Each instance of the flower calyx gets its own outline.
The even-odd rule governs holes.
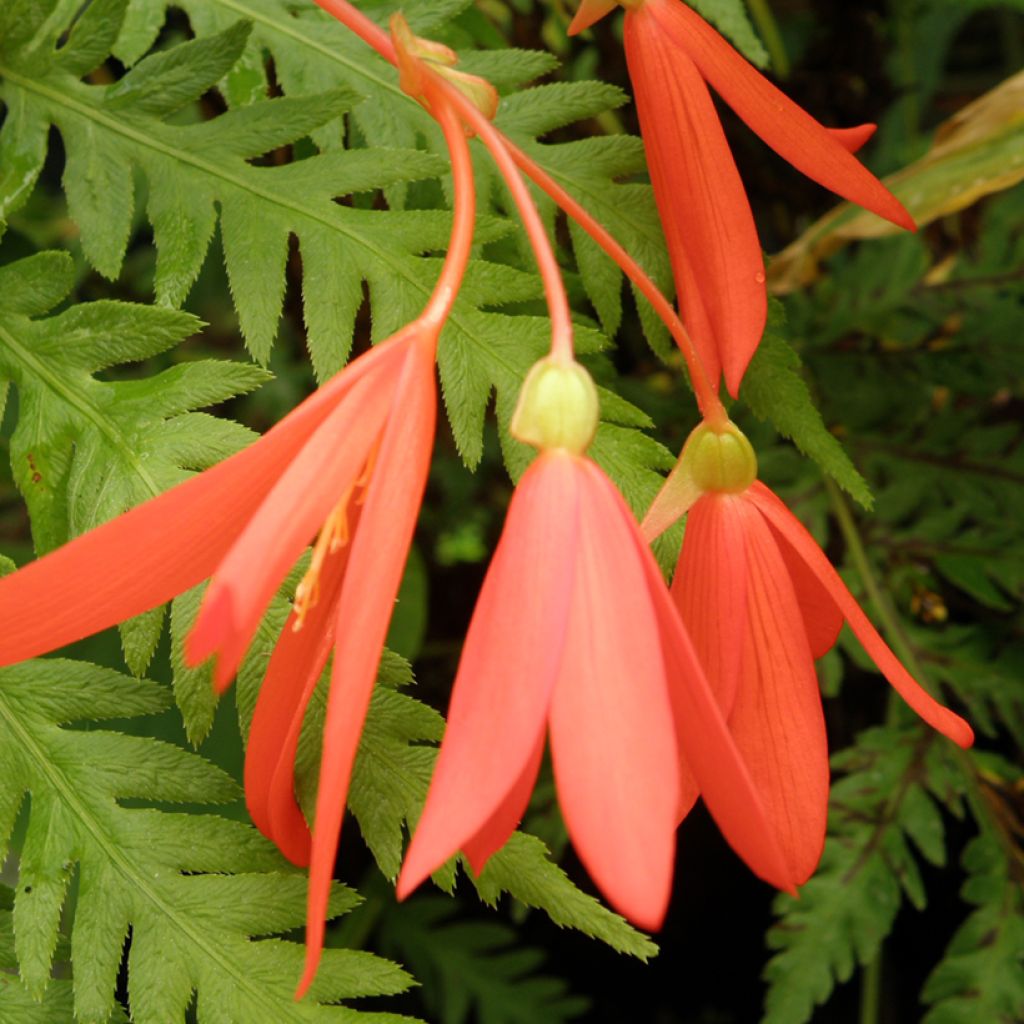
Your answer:
[[[746,491],[757,478],[757,459],[753,448],[743,433],[729,419],[721,423],[702,422],[689,436],[678,461],[651,505],[642,523],[642,530],[646,539],[652,541],[682,517],[699,498],[708,493],[737,494]]]
[[[445,44],[415,36],[401,12],[391,17],[389,25],[399,71],[399,83],[402,90],[415,99],[430,113],[431,108],[428,92],[428,74],[432,72],[456,89],[478,109],[488,120],[492,120],[497,112],[499,97],[495,88],[484,78],[455,70],[458,59],[457,54]]]
[[[524,382],[510,425],[511,436],[540,450],[565,449],[577,455],[583,455],[595,436],[599,421],[599,402],[597,390],[588,371],[575,361],[550,355],[534,364]]]

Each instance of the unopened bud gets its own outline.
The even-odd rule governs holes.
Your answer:
[[[564,448],[576,454],[583,454],[594,438],[599,423],[599,402],[596,388],[588,372],[579,364],[548,357],[535,364],[527,375],[510,426],[510,431],[515,438],[542,450]]]
[[[744,434],[730,421],[724,428],[713,428],[704,423],[694,431],[687,444],[683,456],[684,464],[697,487],[703,492],[738,493],[747,489],[757,479],[757,461],[755,452]]]

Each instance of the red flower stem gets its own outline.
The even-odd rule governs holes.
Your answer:
[[[425,76],[425,86],[433,114],[443,131],[452,167],[454,198],[453,222],[448,249],[444,264],[427,305],[417,320],[435,328],[432,336],[436,337],[452,309],[469,261],[476,218],[475,183],[471,156],[462,124],[447,96],[438,88],[433,76]]]
[[[343,24],[392,65],[396,63],[395,51],[388,33],[360,11],[344,0],[313,0],[316,4]]]
[[[554,357],[573,360],[573,331],[569,306],[560,269],[536,206],[510,152],[510,144],[473,103],[454,87],[440,79],[436,79],[453,107],[457,109],[463,120],[480,138],[491,154],[514,200],[535,256],[544,286],[546,299],[552,323],[552,337],[551,352]]]
[[[509,158],[590,235],[613,260],[648,301],[665,324],[683,355],[700,410],[705,420],[712,424],[724,423],[728,416],[701,363],[689,334],[673,307],[646,273],[604,227],[579,203],[521,150],[499,132],[456,90],[443,83],[450,98],[491,151],[519,207],[544,277],[546,259],[542,261],[539,241],[548,252],[550,247],[541,225],[537,239],[531,231],[530,222],[540,220],[518,175],[514,176],[520,187],[513,185],[507,163]],[[385,59],[394,64],[395,54],[389,35],[375,23],[345,0],[314,0],[318,5],[344,24]],[[557,322],[548,279],[545,275],[545,283],[553,322]],[[564,295],[557,266],[552,255],[550,262],[559,280],[558,290]],[[522,195],[532,212],[532,216],[523,213]],[[565,316],[568,323],[567,302]]]
[[[525,153],[507,139],[505,145],[516,164],[603,249],[649,302],[670,332],[685,360],[699,408],[705,420],[713,425],[728,421],[728,415],[709,379],[690,336],[672,305],[648,275],[612,235],[576,200],[556,182]]]

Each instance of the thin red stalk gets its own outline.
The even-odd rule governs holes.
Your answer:
[[[475,184],[471,156],[462,124],[447,97],[429,77],[425,76],[432,111],[443,131],[452,166],[454,199],[453,224],[446,259],[430,299],[419,320],[436,326],[438,332],[450,313],[466,270],[471,249],[476,217]]]
[[[344,0],[314,0],[315,3],[342,23],[386,60],[393,64],[396,63],[394,47],[388,33],[360,11]]]
[[[721,423],[729,418],[709,379],[688,332],[672,305],[646,273],[616,240],[586,209],[558,184],[526,154],[506,138],[505,146],[515,163],[603,249],[651,304],[674,338],[686,362],[698,405],[705,420],[711,423]]]
[[[511,191],[530,234],[530,221],[539,219],[525,189],[517,189],[511,182],[513,175],[504,160],[509,159],[523,171],[597,242],[650,303],[672,335],[685,359],[700,411],[707,422],[720,423],[727,419],[727,414],[709,379],[686,329],[673,307],[646,273],[604,227],[580,204],[530,158],[495,128],[456,90],[445,83],[446,91],[491,151]],[[345,0],[313,0],[344,24],[393,65],[396,61],[393,46],[387,33]],[[531,236],[543,276],[544,267],[535,238]],[[522,194],[533,214],[532,218],[523,213]],[[544,279],[554,320],[555,316],[547,278]],[[544,249],[550,251],[546,236],[541,228]],[[517,174],[513,179],[521,184]]]
[[[534,253],[543,282],[552,325],[552,355],[569,360],[573,359],[573,334],[570,311],[561,272],[537,209],[509,151],[505,138],[477,108],[457,89],[440,79],[436,79],[450,102],[468,125],[480,138],[491,154],[515,202]]]

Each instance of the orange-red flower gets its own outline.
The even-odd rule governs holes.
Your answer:
[[[671,592],[767,812],[794,882],[800,885],[815,870],[824,844],[829,786],[827,741],[814,660],[830,650],[845,620],[881,671],[918,716],[962,747],[970,746],[974,736],[968,724],[925,692],[889,649],[813,538],[773,492],[755,479],[757,465],[745,438],[731,425],[722,432],[699,426],[688,443],[675,478],[644,522],[649,539],[673,517],[665,507],[674,501],[678,513],[699,493],[689,510],[685,537]],[[696,799],[701,780],[684,772],[683,803]]]
[[[557,790],[569,835],[584,865],[613,906],[643,928],[659,928],[669,899],[680,810],[680,750],[700,782],[702,794],[728,840],[759,876],[790,890],[792,880],[657,567],[623,498],[596,464],[582,455],[589,437],[576,444],[545,447],[518,484],[468,632],[450,704],[447,728],[428,796],[397,885],[400,899],[461,848],[476,872],[508,838],[527,807],[548,734]],[[552,400],[540,430],[564,432],[573,415],[564,402]]]
[[[838,131],[827,130],[768,81],[697,14],[679,0],[621,0],[626,9],[624,44],[653,186],[668,245],[683,317],[709,375],[716,384],[723,371],[728,389],[735,397],[747,366],[763,334],[767,310],[763,257],[749,203],[705,82],[709,83],[761,139],[792,164],[820,184],[912,231],[913,221],[895,197],[852,155],[873,133],[873,125]],[[613,0],[584,0],[570,30],[579,32],[616,6]]]

